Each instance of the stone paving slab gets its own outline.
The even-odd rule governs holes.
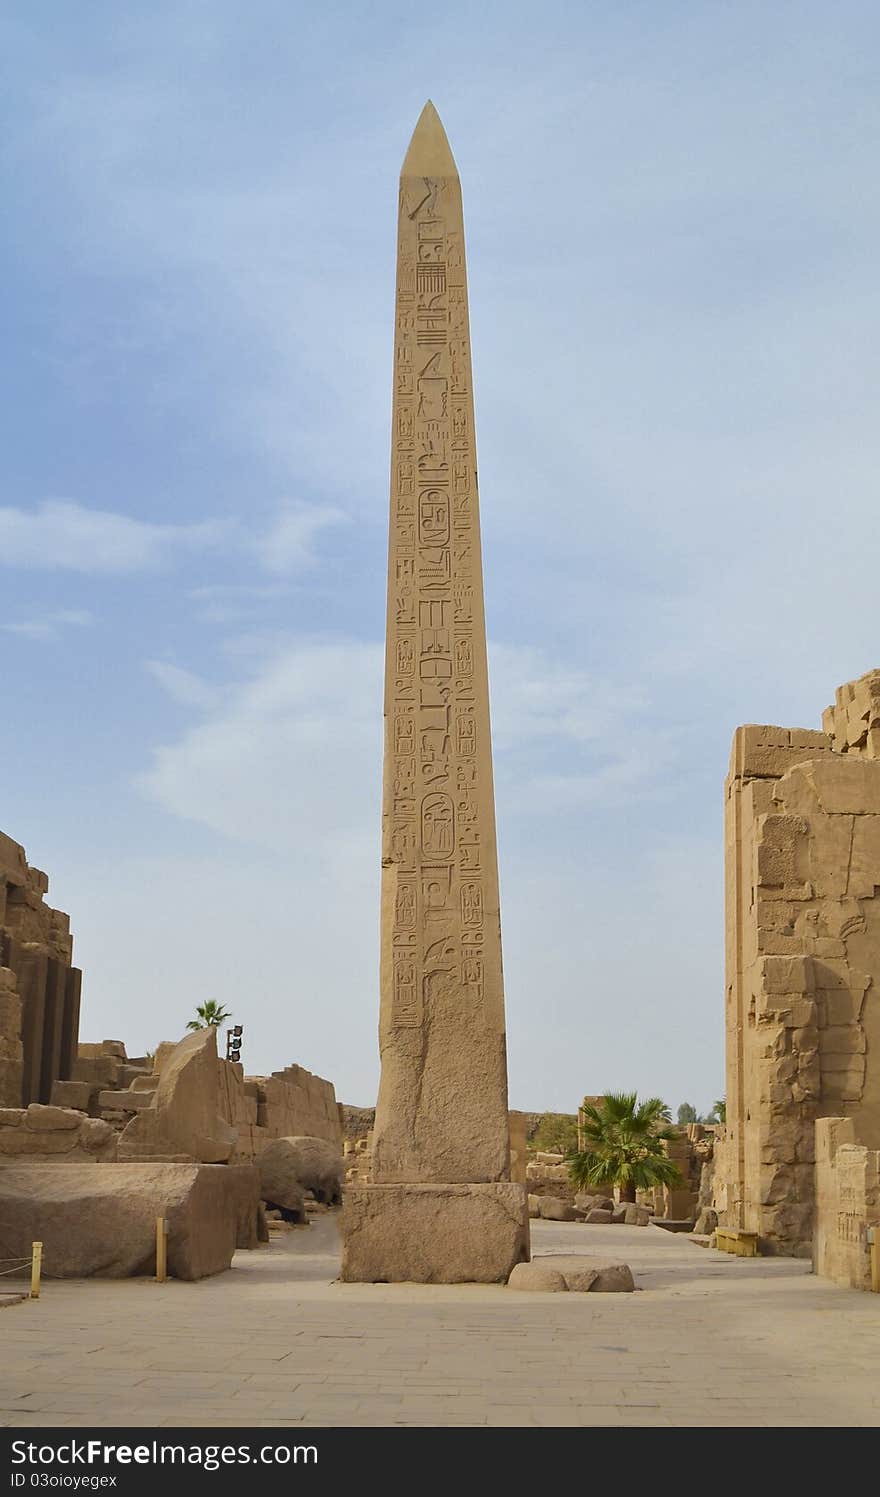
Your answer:
[[[324,1215],[305,1232],[285,1234],[260,1251],[237,1254],[231,1271],[200,1283],[44,1279],[42,1298],[13,1307],[3,1316],[0,1370],[0,1424],[17,1427],[64,1426],[460,1426],[547,1426],[880,1426],[880,1296],[845,1290],[813,1277],[803,1260],[737,1258],[697,1247],[683,1236],[648,1228],[532,1222],[534,1254],[583,1253],[630,1262],[638,1292],[618,1295],[515,1293],[500,1286],[349,1285],[333,1282],[339,1259],[335,1219]]]

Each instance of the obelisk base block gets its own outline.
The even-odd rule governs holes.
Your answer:
[[[511,1182],[469,1184],[368,1184],[345,1187],[340,1225],[343,1244],[341,1279],[346,1282],[505,1283],[516,1263],[529,1260],[529,1226],[526,1193],[522,1184]]]

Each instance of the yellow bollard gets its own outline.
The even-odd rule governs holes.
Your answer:
[[[32,1246],[31,1280],[30,1299],[38,1299],[40,1295],[42,1249],[43,1245],[41,1241],[33,1241]]]
[[[156,1281],[160,1283],[165,1282],[167,1277],[167,1221],[162,1217],[157,1217],[156,1222]]]

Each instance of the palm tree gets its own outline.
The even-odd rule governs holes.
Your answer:
[[[669,1110],[661,1099],[654,1097],[639,1103],[635,1092],[604,1094],[598,1107],[585,1101],[582,1110],[582,1133],[584,1148],[568,1160],[570,1177],[575,1187],[605,1190],[618,1185],[621,1201],[635,1202],[637,1190],[661,1185],[674,1186],[680,1179],[678,1168],[663,1150],[663,1142],[680,1136],[671,1126]]]
[[[196,1031],[211,1026],[218,1027],[233,1016],[224,1007],[213,1000],[207,1000],[202,1004],[196,1007],[196,1018],[188,1022],[186,1026],[188,1031]]]
[[[720,1124],[725,1124],[726,1120],[726,1101],[723,1099],[715,1101],[710,1116],[710,1121],[716,1121]]]

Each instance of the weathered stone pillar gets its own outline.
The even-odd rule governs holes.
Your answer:
[[[524,1188],[511,1181],[498,881],[463,218],[459,177],[441,122],[430,102],[421,115],[402,168],[400,180],[385,695],[380,1006],[381,1079],[372,1152],[372,1184],[347,1189],[343,1219],[343,1278],[352,1280],[499,1281],[528,1253]]]

